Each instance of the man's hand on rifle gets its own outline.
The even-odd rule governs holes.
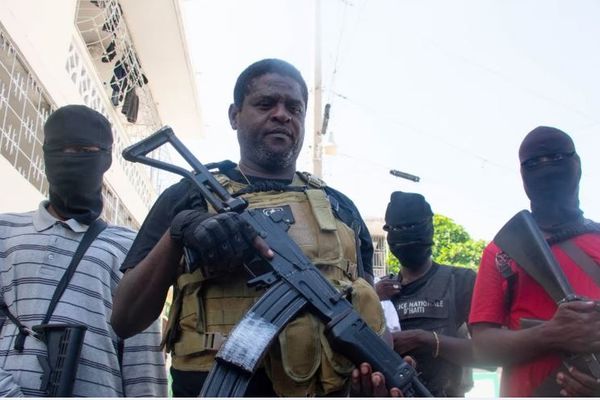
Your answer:
[[[398,388],[391,388],[388,390],[385,383],[385,376],[380,372],[373,372],[369,363],[362,363],[360,366],[352,371],[351,380],[351,386],[350,397],[403,397],[402,391]],[[414,368],[416,367],[416,362],[411,357],[407,356],[403,359]]]
[[[550,346],[560,351],[575,353],[600,352],[600,312],[597,311],[597,304],[592,301],[573,301],[560,304],[553,318],[545,324],[547,329],[545,339],[550,341]]]
[[[592,376],[584,373],[574,367],[570,367],[568,373],[559,372],[556,377],[556,382],[563,388],[560,392],[561,395],[567,397],[596,397],[600,396],[600,382]]]
[[[199,265],[203,267],[209,277],[232,270],[256,253],[268,259],[273,258],[273,253],[264,239],[260,237],[254,228],[237,213],[231,212],[216,214],[194,210],[186,210],[179,213],[174,219],[171,226],[171,236],[175,241],[192,250],[196,251],[199,258]]]

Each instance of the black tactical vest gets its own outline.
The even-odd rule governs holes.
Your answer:
[[[391,299],[398,314],[402,330],[421,329],[435,332],[442,335],[458,337],[458,329],[463,322],[457,320],[456,305],[456,287],[455,276],[452,272],[452,267],[441,265],[434,263],[431,270],[424,276],[406,286],[400,295]],[[462,368],[447,361],[439,358],[434,359],[431,350],[419,350],[408,354],[417,360],[417,370],[421,373],[419,377],[424,385],[430,390],[435,397],[441,397],[461,395],[456,393],[462,378]]]

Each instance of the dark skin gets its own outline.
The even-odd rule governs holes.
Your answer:
[[[255,79],[240,108],[232,104],[229,109],[229,117],[232,128],[237,130],[241,157],[239,165],[244,174],[275,179],[292,179],[296,169],[296,159],[304,137],[305,102],[302,97],[299,83],[290,78],[275,74],[266,74]],[[129,337],[143,330],[159,317],[170,287],[177,279],[177,271],[172,265],[178,265],[183,250],[181,246],[173,241],[167,231],[150,253],[134,268],[127,270],[120,283],[114,299],[111,322],[116,332],[122,337]],[[259,254],[268,259],[273,257],[272,251],[261,237],[255,237],[253,244]],[[253,151],[253,146],[258,146],[285,161],[279,163],[269,162]]]
[[[382,279],[375,286],[376,290],[380,300],[388,300],[394,296],[400,294],[403,286],[418,279],[425,274],[431,268],[432,262],[430,257],[422,265],[401,268],[399,278],[394,278]],[[395,351],[402,355],[418,349],[426,349],[434,354],[438,345],[435,337],[432,332],[420,329],[415,329],[392,332]],[[447,336],[438,334],[439,346],[438,357],[445,359],[457,365],[466,366],[474,364],[474,360],[471,340],[467,339]],[[389,243],[390,247],[395,243]]]
[[[474,349],[478,357],[499,365],[510,365],[525,362],[547,354],[596,352],[600,351],[600,314],[597,310],[597,303],[590,301],[576,301],[560,304],[552,319],[530,328],[519,330],[507,330],[496,324],[484,323],[473,324],[472,330]],[[561,395],[570,397],[591,395],[598,396],[600,392],[600,384],[592,377],[574,368],[570,374],[559,373],[556,378],[563,388]]]
[[[247,175],[273,179],[292,179],[296,170],[296,161],[304,140],[304,126],[306,106],[301,94],[300,84],[293,79],[276,74],[269,73],[255,79],[251,87],[251,91],[247,94],[241,107],[232,104],[229,109],[229,118],[232,129],[236,130],[240,149],[241,158],[239,164],[240,169]]]
[[[237,133],[241,156],[239,164],[240,170],[246,175],[274,179],[292,179],[296,170],[296,161],[304,140],[304,125],[306,105],[301,93],[300,84],[291,78],[272,73],[268,73],[254,79],[241,107],[231,104],[228,114],[231,126]],[[141,332],[160,316],[169,289],[176,281],[179,272],[173,266],[178,264],[183,252],[181,245],[174,242],[166,231],[157,244],[137,266],[126,271],[119,285],[114,299],[111,324],[119,336],[126,338]],[[262,238],[256,237],[252,243],[259,255],[268,259],[273,258],[273,252]],[[369,395],[375,391],[380,394],[380,382],[377,378],[375,387],[367,385],[359,392],[363,395]]]
[[[369,363],[362,363],[359,367],[353,370],[351,376],[351,387],[350,396],[389,397],[403,397],[403,393],[400,389],[395,387],[388,390],[385,383],[385,376],[380,372],[373,372]],[[414,368],[416,368],[416,364],[415,360],[408,356],[403,359]]]

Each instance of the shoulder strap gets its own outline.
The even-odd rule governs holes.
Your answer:
[[[596,285],[600,287],[600,265],[596,262],[586,253],[579,247],[574,243],[573,238],[568,240],[560,243],[557,245],[596,283]]]
[[[327,186],[325,182],[321,179],[315,176],[308,172],[302,171],[296,171],[296,175],[295,176],[299,177],[301,180],[309,186],[314,188],[321,189],[326,188]]]
[[[24,348],[24,343],[27,336],[31,334],[36,334],[32,330],[24,325],[9,311],[8,307],[4,302],[0,306],[0,312],[2,313],[18,328],[19,332],[15,340],[14,347],[18,352],[22,352]]]
[[[57,286],[49,305],[48,309],[44,318],[41,324],[47,324],[59,300],[66,288],[75,271],[76,268],[84,254],[97,236],[107,227],[107,223],[101,219],[97,219],[91,224],[81,240],[69,265],[63,276]]]
[[[358,276],[361,278],[366,279],[364,265],[360,249],[361,241],[360,237],[361,229],[361,224],[356,220],[352,220],[351,227],[354,232],[355,240],[356,255],[357,265]]]
[[[71,278],[74,273],[75,269],[85,252],[100,232],[102,232],[107,226],[106,222],[101,219],[96,219],[89,227],[82,239],[69,265],[57,287],[50,302],[47,312],[43,320],[42,324],[47,324],[62,294],[66,288]],[[25,338],[31,334],[36,335],[33,331],[21,323],[9,310],[7,305],[3,303],[0,306],[0,311],[16,325],[19,331],[15,340],[14,349],[20,352],[24,349]]]
[[[362,234],[362,220],[348,205],[341,202],[338,198],[335,190],[325,185],[323,189],[328,196],[332,211],[335,217],[353,230],[355,237],[355,241],[357,264],[357,268],[359,277],[366,278],[366,274],[364,265],[364,261],[361,248],[362,242],[360,237]]]

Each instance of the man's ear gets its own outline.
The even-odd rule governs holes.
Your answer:
[[[229,108],[228,112],[230,124],[233,130],[237,130],[238,129],[238,125],[237,118],[239,112],[239,108],[236,105],[232,103]]]

